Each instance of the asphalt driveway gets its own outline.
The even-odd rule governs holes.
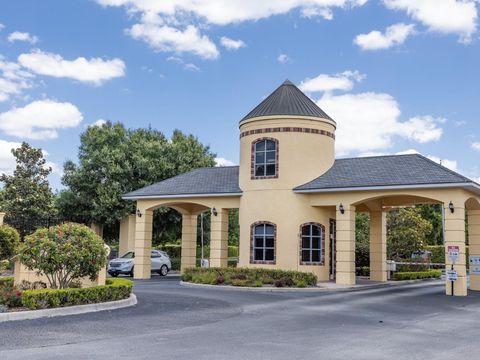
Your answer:
[[[443,283],[429,282],[399,287],[336,293],[266,293],[180,287],[177,277],[157,278],[148,281],[136,281],[134,290],[138,297],[139,304],[131,308],[83,315],[0,324],[0,359],[231,359],[427,359],[474,358],[480,350],[480,344],[477,339],[480,329],[480,293],[473,292],[466,298],[444,296]]]

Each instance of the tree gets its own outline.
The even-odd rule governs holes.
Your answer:
[[[356,251],[355,258],[356,266],[360,267],[365,266],[370,266],[369,262],[370,258],[370,252],[369,229],[370,225],[369,220],[369,213],[356,213],[356,232],[355,236],[356,240]]]
[[[422,218],[420,208],[407,208],[391,211],[387,214],[387,250],[390,259],[403,259],[410,258],[413,252],[423,249],[426,242],[426,238],[432,232],[432,225],[426,220]]]
[[[0,226],[0,261],[4,260],[8,260],[13,257],[16,253],[20,240],[19,234],[14,228],[7,225],[2,225],[4,226]]]
[[[90,229],[83,225],[72,223],[67,223],[52,227],[39,229],[31,235],[27,236],[19,251],[20,257],[20,261],[30,270],[36,271],[38,275],[45,275],[51,288],[67,288],[71,283],[84,277],[89,277],[92,281],[96,279],[100,270],[106,265],[106,260],[107,252],[104,246],[103,240]]]
[[[52,215],[54,210],[53,201],[53,194],[50,188],[47,177],[52,171],[51,167],[47,167],[43,154],[41,149],[31,147],[28,143],[23,142],[19,148],[11,150],[16,160],[17,165],[12,176],[4,174],[0,176],[0,182],[3,182],[4,186],[2,193],[2,210],[6,212],[6,216],[5,221],[18,229],[22,238],[28,233],[35,229],[40,219],[45,219]]]
[[[432,231],[427,235],[426,242],[429,245],[443,245],[443,232],[442,209],[442,205],[438,204],[430,205],[426,204],[417,206],[420,210],[420,213],[423,219],[427,220],[432,226]]]
[[[211,153],[208,147],[203,145],[194,137],[175,130],[171,139],[167,139],[162,132],[150,128],[144,129],[127,129],[121,124],[108,122],[101,126],[89,127],[81,136],[78,165],[71,161],[65,162],[62,182],[68,188],[61,193],[57,202],[61,213],[86,223],[113,224],[125,216],[134,212],[135,203],[120,199],[123,194],[193,169],[198,167],[215,166],[215,154]],[[167,217],[172,215],[167,212]]]

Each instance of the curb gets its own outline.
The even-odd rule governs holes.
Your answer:
[[[406,285],[416,284],[424,282],[432,282],[439,281],[443,286],[444,281],[437,279],[420,279],[416,280],[411,280],[399,281],[384,283],[351,286],[340,288],[325,287],[295,288],[258,287],[242,287],[227,285],[221,285],[199,284],[181,281],[180,280],[180,285],[185,287],[198,288],[216,289],[230,291],[242,291],[265,292],[350,292],[391,287]]]
[[[90,304],[47,309],[28,311],[4,313],[0,313],[0,323],[10,321],[31,320],[35,319],[55,317],[81,314],[112,310],[133,306],[137,304],[137,300],[136,295],[132,293],[128,299],[94,304]]]

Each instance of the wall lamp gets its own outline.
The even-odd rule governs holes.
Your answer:
[[[211,213],[215,216],[219,215],[218,214],[218,213],[215,207],[214,206],[211,210]]]
[[[345,211],[343,204],[341,203],[339,206],[339,210],[342,215],[346,212]]]
[[[136,213],[139,218],[141,218],[143,214],[142,213],[140,210],[141,209],[137,209]]]
[[[454,209],[454,205],[452,201],[451,200],[448,206],[448,207],[452,214],[453,212],[454,214],[455,207]]]

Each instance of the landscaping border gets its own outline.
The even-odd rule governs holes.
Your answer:
[[[109,310],[113,310],[133,306],[137,304],[137,297],[132,293],[129,298],[116,301],[105,302],[93,304],[80,305],[46,309],[26,311],[14,312],[0,313],[0,322],[27,320],[74,315],[104,311]]]

